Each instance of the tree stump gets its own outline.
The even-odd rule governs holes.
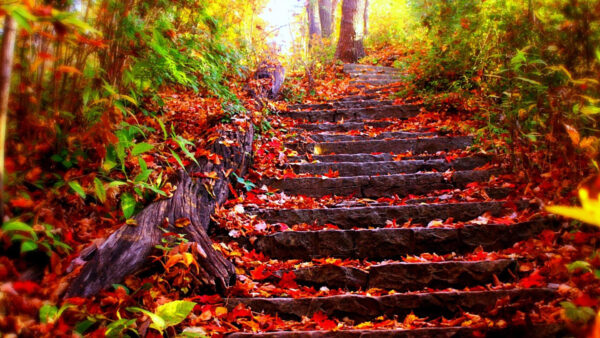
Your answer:
[[[283,66],[278,61],[274,60],[269,60],[267,61],[262,61],[259,65],[254,77],[257,79],[271,79],[271,82],[266,89],[267,98],[271,99],[275,99],[277,96],[285,79],[285,70]]]
[[[162,236],[161,225],[171,232],[182,234],[190,241],[196,243],[197,261],[200,268],[197,280],[204,284],[201,286],[210,292],[221,292],[235,280],[235,271],[233,265],[219,252],[212,248],[212,242],[207,233],[211,215],[216,205],[225,202],[229,194],[230,177],[225,177],[225,173],[231,170],[240,176],[244,175],[249,163],[252,151],[253,127],[250,123],[247,131],[221,132],[221,138],[212,145],[211,152],[220,155],[223,159],[219,165],[204,159],[198,159],[199,165],[195,165],[186,171],[180,169],[176,190],[172,198],[152,203],[135,217],[136,226],[124,225],[98,246],[93,245],[82,251],[76,261],[83,265],[67,289],[66,297],[82,296],[86,297],[94,295],[104,288],[121,281],[126,275],[136,272],[146,261],[154,246],[159,244]],[[212,192],[206,178],[201,179],[193,178],[195,173],[214,172],[220,177],[212,182]],[[178,219],[189,219],[189,225],[181,228],[173,226]]]

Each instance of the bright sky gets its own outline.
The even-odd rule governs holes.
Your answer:
[[[286,52],[291,46],[292,39],[288,25],[294,20],[294,15],[298,14],[302,11],[305,0],[271,0],[264,12],[259,16],[269,23],[269,25],[266,29],[266,31],[271,31],[279,28],[278,32],[275,37],[271,42],[274,42],[281,46],[282,52]]]

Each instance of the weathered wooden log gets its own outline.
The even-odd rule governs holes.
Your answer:
[[[250,124],[246,130],[233,132],[221,132],[221,138],[214,143],[210,150],[223,158],[220,164],[216,164],[203,158],[198,160],[199,164],[192,167],[187,171],[180,170],[176,190],[171,198],[153,203],[147,207],[135,217],[137,226],[127,225],[123,226],[105,240],[100,246],[87,248],[76,260],[83,265],[72,281],[66,293],[66,297],[93,295],[111,284],[120,282],[125,276],[138,270],[144,263],[155,245],[159,244],[162,236],[161,226],[172,232],[183,234],[190,241],[195,243],[196,257],[201,272],[195,276],[200,287],[208,291],[219,292],[228,287],[235,277],[234,266],[220,253],[212,248],[212,243],[206,231],[210,222],[210,217],[216,205],[224,202],[228,198],[230,178],[224,176],[230,169],[242,177],[247,169],[252,148],[253,128]],[[217,180],[193,178],[195,173],[216,172],[219,176]],[[189,219],[189,225],[181,228],[173,226],[178,219]],[[227,139],[234,142],[221,142]]]

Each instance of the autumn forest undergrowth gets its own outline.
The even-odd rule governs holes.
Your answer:
[[[0,245],[0,332],[28,336],[71,334],[98,336],[174,335],[195,336],[244,331],[416,328],[431,326],[487,325],[495,319],[469,315],[457,318],[385,318],[370,322],[345,322],[319,314],[296,322],[253,312],[241,305],[228,311],[221,296],[198,294],[189,286],[195,263],[185,240],[176,234],[165,233],[164,245],[157,247],[147,268],[93,297],[61,299],[73,274],[72,262],[88,244],[100,241],[124,224],[135,226],[131,218],[152,201],[170,197],[177,187],[172,184],[178,170],[194,164],[200,157],[219,162],[219,158],[206,150],[221,128],[240,128],[249,119],[257,132],[254,169],[248,177],[238,177],[231,188],[233,197],[214,216],[213,223],[233,235],[250,237],[283,229],[261,223],[243,212],[246,207],[275,205],[310,209],[344,202],[344,197],[307,198],[287,197],[256,185],[261,179],[295,177],[294,172],[280,168],[295,152],[285,147],[289,122],[276,115],[293,103],[321,102],[369,91],[355,89],[332,56],[333,42],[324,42],[318,54],[299,51],[289,57],[303,63],[281,60],[290,67],[280,100],[263,105],[251,94],[265,82],[251,77],[258,60],[270,54],[257,14],[265,5],[265,1],[152,1],[82,1],[80,8],[63,1],[23,1],[1,6],[1,12],[15,17],[19,26],[7,141],[5,210]],[[586,188],[593,201],[598,198],[600,182],[592,176],[598,173],[600,93],[600,3],[590,0],[480,1],[373,1],[366,54],[361,63],[396,67],[406,74],[404,79],[379,94],[398,103],[424,103],[426,113],[402,126],[412,130],[439,128],[450,134],[476,135],[476,150],[495,156],[510,173],[495,184],[509,184],[523,197],[545,204],[578,205],[578,188]],[[542,316],[567,325],[580,335],[591,332],[600,303],[600,256],[597,233],[575,220],[563,232],[548,232],[502,252],[475,252],[466,259],[494,259],[523,255],[537,264],[521,266],[531,276],[518,282],[524,288],[559,280],[564,302],[547,307]],[[241,278],[230,291],[232,295],[285,295],[293,297],[333,295],[339,291],[299,287],[291,273],[271,281],[274,271],[293,268],[299,261],[275,261],[230,243],[216,242],[213,246],[235,262]],[[328,258],[313,263],[366,268],[374,262]],[[454,255],[403,256],[405,262],[453,261]],[[314,225],[306,224],[290,230],[312,230]],[[206,173],[202,179],[209,183],[216,173]],[[373,295],[388,294],[380,290],[363,290]],[[238,8],[234,15],[224,15],[228,8]],[[379,202],[403,204],[404,200],[387,200]],[[462,198],[480,189],[474,185]],[[388,30],[390,20],[398,23]],[[323,177],[337,177],[333,171]]]

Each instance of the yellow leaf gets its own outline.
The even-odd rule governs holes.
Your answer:
[[[368,321],[357,325],[355,328],[358,329],[369,328],[373,327],[373,326],[372,322]]]
[[[600,227],[600,201],[590,199],[588,190],[584,189],[580,189],[579,192],[582,207],[555,206],[551,206],[546,208],[547,211],[558,215],[578,220],[582,222]]]
[[[127,101],[131,103],[136,106],[138,105],[137,101],[133,98],[130,96],[121,94],[117,94],[119,95],[116,95],[117,99],[122,99]]]
[[[215,310],[215,314],[217,317],[221,317],[227,314],[228,312],[227,308],[223,307],[217,307]]]
[[[599,108],[595,106],[587,106],[580,108],[580,110],[583,114],[588,115],[595,115],[600,113],[600,108]]]
[[[183,253],[183,261],[185,265],[189,267],[189,266],[195,262],[195,260],[192,254],[188,252],[184,252],[186,253]]]

